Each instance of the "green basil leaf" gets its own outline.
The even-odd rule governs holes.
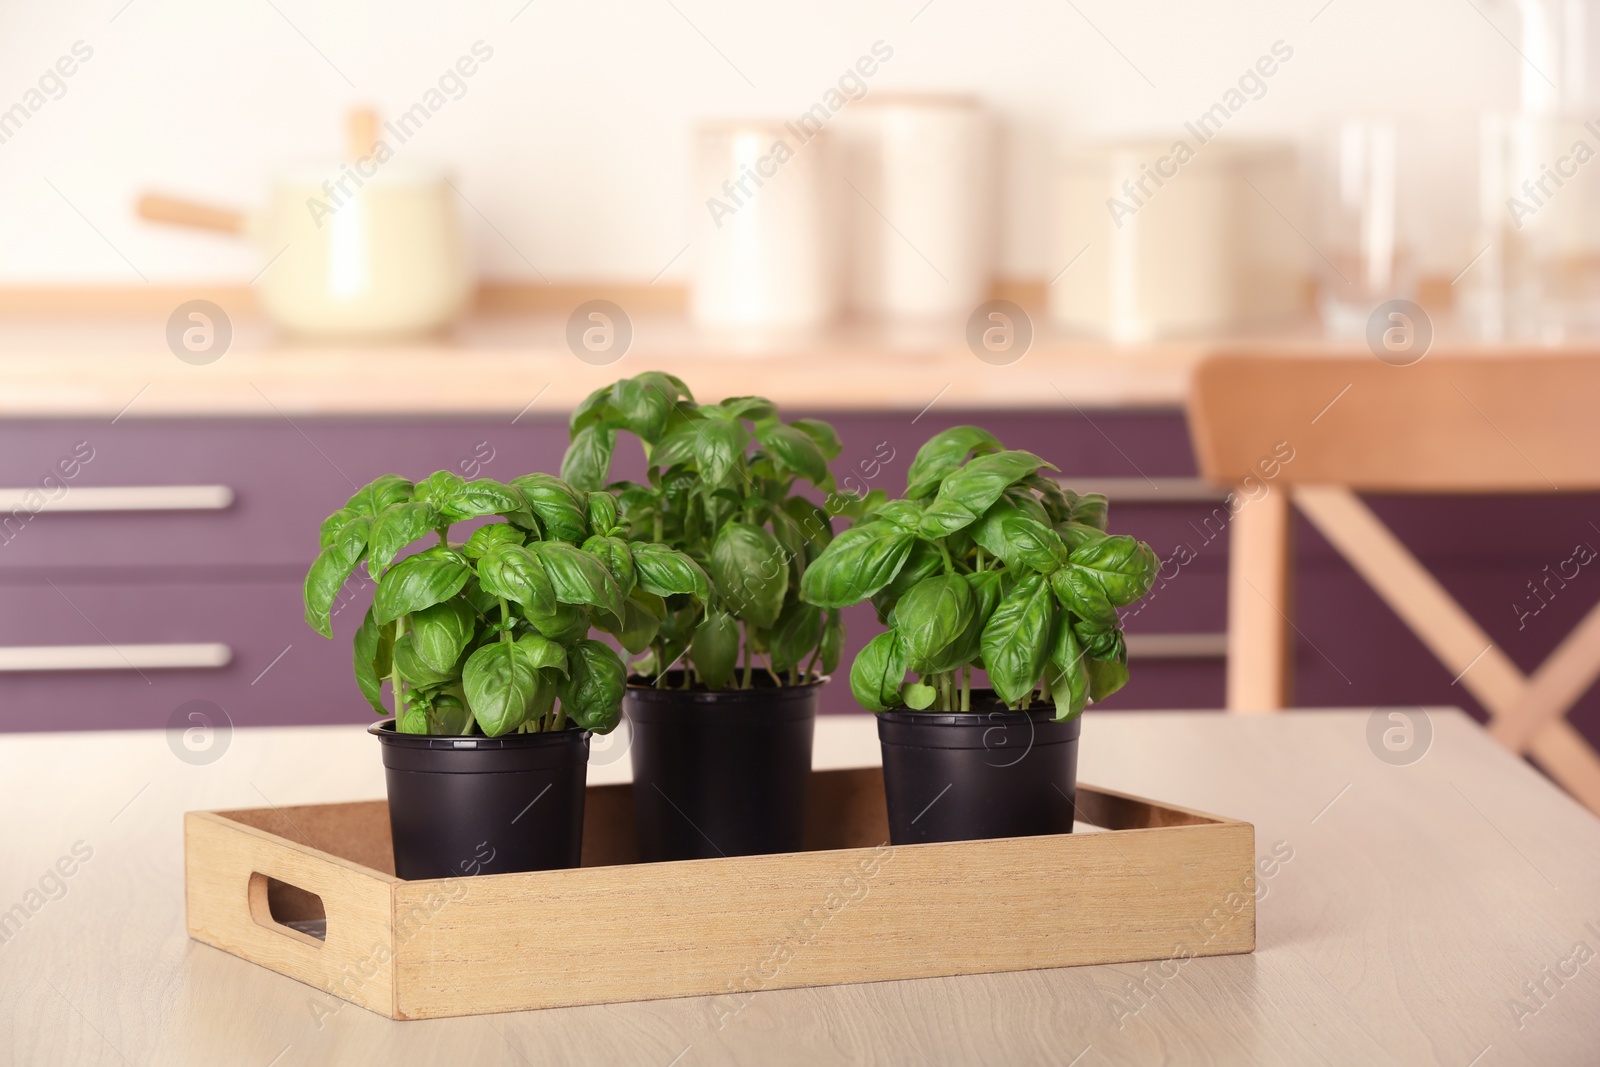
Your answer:
[[[485,591],[474,573],[462,591],[462,596],[478,613],[486,618],[499,610],[499,598]]]
[[[671,398],[676,406],[681,401],[687,401],[692,408],[694,400],[693,395],[683,380],[667,372],[656,370],[643,372],[635,377],[639,380],[653,383]]]
[[[1038,685],[1049,653],[1055,611],[1049,583],[1043,574],[1031,573],[1022,576],[1012,590],[1000,601],[983,632],[980,645],[984,662],[996,694],[1008,705],[1014,705]]]
[[[975,426],[959,426],[941,432],[928,440],[919,450],[908,469],[907,498],[918,499],[934,494],[945,477],[963,465],[970,454],[984,455],[1003,451],[1003,444],[987,431]]]
[[[512,483],[522,494],[529,507],[539,520],[547,540],[557,540],[576,545],[582,543],[589,535],[587,520],[587,500],[566,483],[548,474],[533,474],[514,478]]]
[[[343,507],[326,518],[321,525],[319,533],[319,551],[327,548],[334,543],[339,533],[350,520],[357,518],[360,513],[350,507]]]
[[[557,603],[552,611],[540,612],[522,606],[522,614],[539,634],[559,644],[566,646],[584,637],[590,629],[590,620],[586,611],[581,607],[571,604]]]
[[[521,494],[512,487],[493,479],[482,478],[460,484],[440,506],[441,515],[449,522],[457,522],[488,515],[503,515],[518,511],[527,506]]]
[[[699,432],[695,445],[695,456],[704,484],[715,489],[725,484],[742,461],[749,437],[741,423],[710,419],[695,424]]]
[[[784,508],[774,508],[770,514],[771,530],[781,547],[790,567],[790,588],[798,588],[808,557],[808,542],[803,532],[792,516]]]
[[[683,553],[660,544],[636,542],[631,545],[639,586],[646,591],[661,596],[691,594],[703,603],[710,599],[710,581],[704,570],[691,558]]]
[[[416,484],[413,499],[430,503],[442,511],[451,499],[466,483],[460,476],[449,470],[438,470]]]
[[[845,633],[843,620],[838,610],[829,610],[819,644],[819,665],[823,675],[831,675],[838,667],[841,660]]]
[[[806,559],[808,563],[816,558],[833,540],[834,534],[831,518],[824,509],[803,497],[791,496],[784,501],[783,509],[795,523],[807,542]]]
[[[353,640],[353,667],[358,686],[366,699],[378,714],[387,714],[388,710],[382,702],[381,688],[383,679],[389,673],[395,629],[392,624],[380,627],[375,621],[370,607]]]
[[[828,461],[836,458],[842,453],[842,445],[832,425],[821,420],[805,419],[796,419],[789,424],[808,436]]]
[[[999,499],[1007,487],[1043,467],[1054,467],[1034,454],[1023,451],[1008,451],[979,456],[945,477],[934,501],[925,511],[919,527],[920,535],[930,539],[949,535],[970,525]]]
[[[666,431],[649,451],[649,464],[654,467],[666,468],[693,461],[696,456],[696,447],[704,420],[691,420]]]
[[[907,659],[897,633],[890,629],[874,637],[856,658],[851,668],[850,681],[852,693],[859,704],[868,711],[881,712],[890,710],[901,705],[903,701],[901,691],[907,669]]]
[[[715,406],[723,417],[733,419],[747,419],[758,422],[775,418],[777,413],[776,405],[765,398],[753,396],[727,398]]]
[[[481,729],[488,737],[497,737],[511,732],[523,722],[538,685],[536,671],[511,641],[494,641],[481,647],[468,658],[463,668],[462,681],[468,704]]]
[[[612,649],[599,641],[583,639],[572,648],[569,658],[569,674],[559,688],[561,703],[567,716],[580,727],[601,734],[610,732],[620,720],[622,699],[626,686],[626,667]]]
[[[782,467],[815,485],[820,485],[828,479],[827,460],[814,441],[803,431],[787,425],[773,423],[756,426],[756,437],[765,449]]]
[[[611,461],[615,445],[615,430],[599,425],[590,425],[578,432],[570,444],[561,464],[560,478],[577,490],[593,491],[602,489],[608,480]]]
[[[634,590],[628,595],[628,599],[637,603],[657,620],[668,618],[669,610],[663,597],[647,590],[637,585]]]
[[[478,561],[478,581],[484,592],[492,596],[512,601],[533,612],[548,613],[554,609],[557,597],[553,582],[541,560],[529,547],[508,542],[492,545]]]
[[[1108,535],[1103,530],[1082,523],[1067,521],[1054,524],[1054,528],[1070,552],[1086,544],[1103,539]]]
[[[1089,661],[1083,652],[1070,626],[1062,619],[1056,629],[1045,679],[1055,705],[1057,721],[1067,721],[1080,715],[1090,698],[1090,682]]]
[[[1089,494],[1079,495],[1069,492],[1068,497],[1071,502],[1071,509],[1068,519],[1103,531],[1107,529],[1109,503],[1103,494]]]
[[[914,544],[905,562],[892,581],[870,597],[881,622],[887,624],[891,613],[905,592],[920,582],[943,571],[943,557],[934,543],[917,539]]]
[[[365,553],[372,519],[365,516],[358,516],[347,521],[334,536],[332,542],[321,551],[308,570],[303,587],[304,615],[306,623],[325,637],[332,637],[331,608],[342,586],[356,568]]]
[[[716,610],[708,612],[694,632],[689,651],[689,655],[700,681],[709,689],[722,689],[734,675],[738,656],[740,635],[738,624],[732,616]]]
[[[895,500],[887,503],[876,509],[873,514],[873,519],[884,521],[909,532],[916,533],[920,524],[923,509],[920,505],[908,500]]]
[[[1085,654],[1092,659],[1099,659],[1126,663],[1127,658],[1125,641],[1122,632],[1114,624],[1104,624],[1082,619],[1073,620],[1073,628],[1079,644]]]
[[[491,523],[476,529],[461,547],[462,553],[470,559],[479,560],[497,544],[509,544],[522,545],[526,535],[515,527],[506,523]]]
[[[389,474],[380,476],[358,490],[347,501],[344,508],[356,514],[373,517],[390,505],[412,498],[415,488],[411,481],[398,475]]]
[[[970,585],[962,575],[946,574],[927,578],[913,586],[901,597],[895,609],[895,624],[911,670],[924,674],[935,673],[933,662],[963,635],[970,623],[975,606]]]
[[[1092,572],[1069,564],[1049,574],[1049,582],[1056,597],[1062,606],[1075,615],[1096,625],[1114,625],[1117,618],[1115,608],[1107,597],[1103,588]]]
[[[441,736],[464,736],[470,733],[472,721],[471,714],[462,697],[452,692],[440,692],[433,696],[427,717],[433,726],[428,732]]]
[[[394,668],[405,682],[414,687],[422,688],[438,686],[454,680],[455,672],[453,668],[439,669],[424,660],[416,648],[416,635],[412,632],[407,632],[395,640],[392,653]]]
[[[937,696],[937,690],[932,686],[922,682],[918,682],[905,687],[903,697],[906,706],[914,710],[924,710],[932,705]]]
[[[619,514],[617,500],[609,491],[590,492],[586,499],[588,525],[595,535],[608,535],[619,526]]]
[[[437,671],[452,674],[460,657],[476,633],[477,614],[465,600],[453,598],[412,613],[410,617],[410,634],[413,650],[423,662]]]
[[[636,566],[629,543],[617,537],[595,535],[587,539],[582,546],[582,550],[600,560],[612,574],[624,597],[631,592],[636,582]]]
[[[533,670],[551,670],[558,671],[564,675],[568,673],[568,656],[565,649],[554,641],[537,634],[523,634],[515,640],[518,653]]]
[[[1020,514],[1033,519],[1046,527],[1053,526],[1053,521],[1035,493],[1023,483],[1018,483],[1007,488],[1002,495],[1001,501],[1011,503]],[[1039,475],[1035,474],[1024,482],[1038,479]]]
[[[662,435],[676,397],[668,395],[658,382],[642,375],[635,378],[618,380],[612,387],[611,406],[626,427],[643,441],[653,443]]]
[[[596,557],[562,542],[540,542],[527,547],[540,559],[553,587],[556,601],[560,603],[596,607],[620,618],[622,614],[624,595],[613,575]]]
[[[610,403],[613,387],[609,385],[595,389],[580,403],[569,418],[569,435],[575,437],[582,429],[603,423],[610,412]]]
[[[1087,660],[1091,699],[1097,703],[1102,701],[1125,686],[1129,679],[1129,674],[1127,666],[1114,660],[1103,660],[1091,658]]]
[[[400,733],[424,735],[431,733],[430,728],[427,704],[421,700],[419,695],[412,691],[404,702],[396,721],[396,731]],[[418,700],[412,700],[413,696],[419,696]]]
[[[366,569],[374,579],[389,565],[403,548],[434,531],[440,522],[440,516],[431,503],[413,500],[392,504],[380,511],[372,523]]]
[[[1068,550],[1054,530],[1049,526],[1027,515],[1012,502],[1003,498],[990,507],[970,531],[974,541],[1012,568],[1028,567],[1047,574],[1067,561]]]
[[[651,487],[628,482],[613,483],[613,488],[618,490],[616,497],[619,510],[619,524],[640,535],[653,530],[656,518],[661,515],[660,501]]]
[[[464,557],[450,549],[435,547],[401,560],[389,568],[378,581],[373,605],[376,620],[380,625],[450,598],[462,591],[472,573]]]
[[[815,652],[823,630],[822,609],[796,600],[790,600],[784,607],[770,635],[769,646],[773,670],[780,672],[805,666],[805,660]]]
[[[819,607],[845,607],[865,600],[893,581],[911,553],[917,537],[886,522],[867,522],[844,531],[809,565],[802,580],[801,597]]]
[[[1113,606],[1127,606],[1146,595],[1154,581],[1159,565],[1156,555],[1147,544],[1125,535],[1118,535],[1083,544],[1070,554],[1071,568],[1087,573],[1099,586]]]
[[[1071,517],[1071,504],[1064,489],[1057,480],[1048,476],[1036,473],[1023,480],[1021,485],[1039,492],[1043,509],[1046,514],[1044,521],[1049,525],[1069,521]]]
[[[942,673],[980,660],[982,633],[1004,593],[1004,572],[991,570],[962,575],[972,592],[973,607],[968,624],[958,639],[928,663],[926,673]]]
[[[555,676],[553,671],[548,669],[535,672],[535,685],[534,692],[524,716],[523,723],[536,723],[550,715],[554,708],[560,685],[561,679]]]
[[[789,582],[788,561],[776,538],[766,529],[743,522],[729,522],[723,526],[713,544],[710,559],[711,576],[722,599],[740,619],[763,628],[770,628],[776,621],[782,609]]]
[[[660,618],[630,596],[624,603],[622,616],[597,615],[595,625],[606,632],[613,634],[626,651],[634,655],[641,653],[651,645],[660,627]]]

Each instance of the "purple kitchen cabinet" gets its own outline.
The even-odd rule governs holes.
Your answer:
[[[238,579],[199,569],[192,573],[177,571],[122,582],[82,581],[69,574],[20,576],[8,573],[0,583],[0,646],[84,646],[219,643],[232,649],[232,661],[220,668],[45,671],[0,674],[0,731],[166,727],[180,707],[200,700],[220,708],[234,725],[370,721],[374,716],[351,679],[349,638],[366,607],[352,602],[335,619],[339,639],[328,642],[302,622],[298,578]]]
[[[85,513],[67,511],[0,514],[0,570],[39,567],[91,568],[104,573],[155,567],[231,564],[274,564],[300,569],[315,553],[319,520],[370,478],[393,471],[421,476],[444,467],[468,476],[510,477],[558,460],[566,437],[563,423],[525,419],[519,421],[466,419],[397,421],[274,419],[119,421],[0,421],[0,487],[35,487],[70,504],[73,491],[89,487],[220,485],[233,490],[234,504],[220,511]],[[63,477],[60,466],[86,454],[71,478]]]

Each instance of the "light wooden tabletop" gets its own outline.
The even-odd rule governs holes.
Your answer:
[[[5,824],[0,894],[0,1063],[203,1065],[585,1063],[660,1065],[1045,1063],[1081,1067],[1110,1063],[1239,1064],[1594,1064],[1600,1057],[1600,824],[1455,710],[1407,710],[1409,721],[1361,710],[1234,718],[1205,713],[1090,713],[1081,739],[1081,780],[1255,822],[1258,833],[1258,951],[1252,955],[1124,965],[760,993],[720,1030],[710,1000],[698,998],[434,1021],[392,1022],[348,1004],[335,1011],[321,993],[185,937],[180,813],[186,810],[295,804],[382,796],[377,747],[358,727],[236,729],[212,763],[181,761],[162,732],[0,736],[0,806]],[[866,716],[820,723],[818,767],[876,763],[874,723]],[[612,744],[590,780],[623,780],[628,759]],[[1026,922],[996,899],[994,922]]]

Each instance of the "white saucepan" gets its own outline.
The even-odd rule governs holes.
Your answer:
[[[463,308],[471,290],[471,274],[454,190],[442,172],[392,158],[392,150],[376,137],[376,117],[370,112],[358,112],[350,119],[351,162],[325,168],[301,168],[275,180],[265,211],[249,214],[151,194],[140,199],[139,214],[149,220],[249,236],[262,246],[265,267],[255,284],[267,314],[281,327],[296,334],[352,338],[383,337],[431,332],[451,322]]]

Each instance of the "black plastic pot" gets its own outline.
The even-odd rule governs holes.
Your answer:
[[[464,738],[402,734],[395,731],[391,719],[368,728],[382,744],[397,878],[424,879],[568,868],[580,865],[589,733],[581,730]]]
[[[1008,710],[988,691],[973,691],[971,713],[893,711],[878,715],[891,843],[907,844],[1071,833],[1075,801],[1077,747],[1082,717],[1063,723],[1053,721],[1054,708],[1022,712]]]
[[[658,688],[641,678],[630,679],[623,706],[632,731],[633,789],[641,855],[646,862],[788,852],[801,850],[818,693],[823,682],[791,687],[761,686],[746,690],[688,691],[671,688],[682,683],[682,672],[669,672],[665,686]]]

